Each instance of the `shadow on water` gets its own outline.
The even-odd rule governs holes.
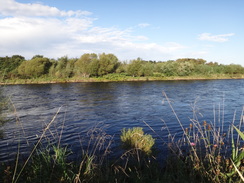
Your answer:
[[[4,132],[2,128],[7,121],[5,114],[8,107],[8,103],[6,95],[5,97],[3,93],[2,87],[0,87],[0,140],[3,139],[4,135]]]

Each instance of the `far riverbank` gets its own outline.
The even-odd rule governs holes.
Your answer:
[[[112,74],[110,75],[106,75],[102,77],[84,77],[64,78],[53,78],[47,77],[39,78],[33,79],[35,78],[29,79],[11,79],[0,82],[0,85],[5,85],[26,84],[42,84],[69,83],[90,82],[128,82],[133,81],[131,82],[140,81],[169,81],[176,80],[174,81],[181,80],[208,80],[229,79],[244,79],[244,75],[239,75],[241,74],[235,75],[221,75],[201,76],[186,76],[182,77],[178,76],[166,77],[134,77],[122,75]]]

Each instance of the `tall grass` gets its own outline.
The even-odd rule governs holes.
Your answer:
[[[216,183],[243,182],[244,166],[244,150],[242,146],[244,135],[242,131],[244,107],[238,124],[233,125],[236,120],[236,116],[234,113],[233,122],[229,124],[229,129],[224,130],[224,122],[223,118],[224,114],[214,115],[222,118],[216,126],[217,118],[212,121],[200,121],[194,113],[188,127],[183,125],[172,105],[170,100],[164,92],[163,94],[182,131],[182,137],[178,139],[174,138],[174,134],[170,134],[170,130],[165,123],[165,129],[168,134],[168,154],[164,163],[158,160],[158,157],[162,152],[154,146],[155,140],[150,134],[145,134],[142,128],[136,127],[129,129],[122,129],[120,136],[121,140],[121,152],[118,157],[111,156],[113,152],[111,147],[114,143],[113,136],[106,133],[102,125],[98,124],[89,130],[86,135],[85,142],[80,141],[81,146],[80,151],[76,152],[77,160],[69,158],[75,154],[66,146],[62,146],[62,135],[65,124],[65,117],[61,124],[61,129],[58,133],[53,127],[61,108],[57,112],[46,126],[26,158],[20,159],[19,149],[14,164],[0,164],[0,182],[8,183],[31,182],[71,182],[75,183],[88,182],[173,182],[209,182]],[[156,135],[165,143],[166,140],[157,133]],[[145,122],[152,132],[156,133],[154,129]],[[50,132],[52,139],[47,136]],[[22,122],[17,118],[19,125]],[[46,144],[46,141],[51,142]],[[24,131],[23,127],[20,128]],[[119,146],[119,144],[114,145]]]
[[[88,144],[86,141],[86,147],[81,146],[80,152],[76,152],[80,162],[73,161],[68,158],[74,153],[66,146],[62,146],[62,136],[65,119],[59,127],[59,133],[53,126],[55,121],[56,121],[62,107],[60,107],[57,112],[43,130],[37,141],[33,146],[27,141],[29,147],[32,148],[27,157],[21,157],[20,152],[20,144],[18,144],[18,149],[16,153],[16,157],[15,162],[3,163],[0,166],[0,182],[12,183],[25,182],[38,182],[42,183],[53,182],[88,182],[91,180],[95,180],[103,174],[101,170],[105,164],[106,158],[110,151],[110,146],[112,142],[112,136],[105,133],[102,127],[96,126],[88,131],[87,134],[89,137]],[[17,116],[16,110],[16,124],[20,126],[22,133],[18,133],[25,136],[24,129],[21,121]]]
[[[241,129],[243,122],[243,108],[238,129],[233,124],[235,120],[235,115],[227,133],[224,132],[223,127],[224,123],[222,121],[220,127],[214,124],[206,121],[200,122],[196,116],[191,121],[188,128],[184,128],[173,107],[170,100],[165,93],[163,93],[178,122],[179,126],[182,128],[183,136],[182,138],[176,141],[171,141],[170,148],[170,155],[167,160],[166,171],[169,173],[170,177],[168,177],[171,181],[194,182],[198,181],[203,182],[242,182],[242,178],[239,174],[243,175],[244,165],[243,163],[244,159],[244,151],[238,148],[241,146],[240,141]],[[236,138],[234,135],[234,128],[238,133]]]

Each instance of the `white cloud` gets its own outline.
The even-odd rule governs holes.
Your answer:
[[[198,38],[200,40],[206,41],[221,42],[225,42],[229,40],[228,38],[235,35],[233,34],[235,33],[223,34],[217,35],[213,35],[210,33],[203,33],[199,35]]]
[[[0,17],[0,56],[19,54],[29,58],[37,54],[41,54],[51,58],[55,58],[67,55],[70,57],[78,57],[84,53],[90,52],[99,53],[113,53],[121,59],[126,60],[140,57],[144,59],[163,60],[170,59],[176,52],[186,48],[178,43],[157,44],[152,42],[145,36],[139,35],[133,36],[133,29],[129,28],[123,30],[113,27],[108,28],[95,26],[94,23],[95,19],[88,16],[80,11],[62,11],[54,7],[45,6],[40,4],[26,4],[18,3],[13,0],[0,0],[0,14],[8,17]],[[145,23],[142,27],[148,26]]]
[[[46,6],[41,4],[25,4],[19,3],[13,0],[0,0],[0,14],[4,16],[46,16],[44,17],[53,16],[76,16],[87,15],[91,14],[90,12],[86,11],[62,11],[58,9],[55,7]]]

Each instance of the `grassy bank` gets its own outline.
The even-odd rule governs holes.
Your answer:
[[[0,85],[22,84],[39,84],[58,83],[62,83],[83,82],[114,82],[133,81],[156,81],[177,80],[204,80],[225,79],[244,79],[244,75],[236,74],[238,75],[221,74],[217,75],[210,75],[206,76],[202,75],[186,76],[182,77],[178,76],[164,77],[155,76],[141,77],[136,77],[128,76],[124,74],[108,74],[110,75],[105,75],[101,77],[81,77],[63,78],[43,77],[38,78],[26,79],[20,79],[14,78],[16,79],[11,79],[1,80]]]
[[[216,183],[243,182],[244,168],[244,154],[243,145],[244,135],[241,131],[244,120],[243,110],[238,124],[230,123],[229,129],[224,130],[222,121],[217,125],[209,121],[199,121],[195,114],[187,127],[183,126],[169,100],[166,94],[162,93],[168,103],[174,115],[182,132],[182,137],[178,139],[175,138],[175,134],[171,134],[166,124],[163,125],[164,130],[168,131],[168,138],[165,139],[158,134],[145,122],[145,124],[151,130],[151,134],[145,134],[142,128],[136,127],[129,129],[121,129],[120,140],[119,144],[114,144],[113,136],[105,132],[102,126],[96,126],[87,132],[89,139],[86,143],[86,146],[81,146],[80,151],[76,152],[71,151],[68,146],[62,146],[62,134],[65,126],[63,122],[58,133],[55,128],[53,129],[55,119],[59,114],[59,110],[51,121],[47,123],[34,145],[30,146],[31,150],[27,156],[22,157],[17,149],[15,161],[0,164],[0,182],[8,183],[27,182],[41,182],[45,183],[50,182],[72,182],[76,183],[85,182],[107,182],[168,182],[172,183],[204,182]],[[166,145],[168,150],[167,154],[162,154],[161,150],[155,146],[155,139],[151,136],[156,136],[162,143]],[[111,151],[113,145],[120,147],[120,153]],[[164,156],[165,161],[160,161],[158,156]],[[76,158],[69,158],[75,153]],[[234,114],[233,121],[238,120]],[[213,121],[218,121],[218,119],[213,119]],[[114,152],[118,155],[113,156]],[[52,140],[48,134],[51,134]]]

